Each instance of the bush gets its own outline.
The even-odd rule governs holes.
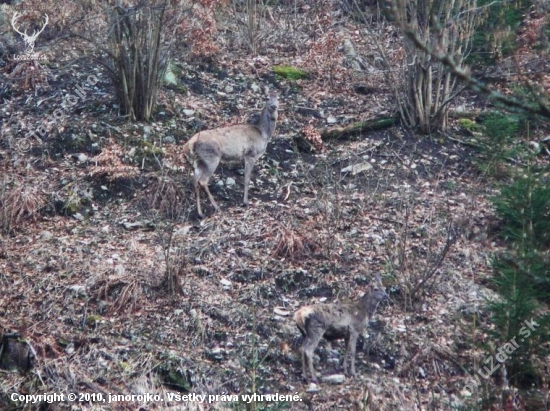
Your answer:
[[[485,157],[485,161],[481,166],[482,170],[492,175],[497,175],[503,171],[504,163],[510,159],[520,155],[524,147],[518,143],[517,134],[520,129],[520,117],[513,115],[509,115],[498,112],[492,112],[482,117],[482,124],[483,136],[480,140],[480,148]]]
[[[527,388],[534,384],[540,385],[540,371],[537,373],[537,357],[542,360],[548,353],[548,349],[545,345],[550,335],[550,315],[537,315],[538,301],[550,302],[550,259],[548,253],[550,242],[550,189],[537,173],[528,168],[523,174],[509,185],[502,188],[500,193],[493,200],[497,215],[501,218],[502,224],[501,236],[508,242],[508,251],[497,254],[493,259],[492,266],[494,271],[493,284],[502,298],[489,303],[489,308],[494,312],[493,320],[495,327],[488,331],[499,343],[502,348],[507,342],[516,340],[517,346],[505,361],[509,380],[516,386]],[[533,329],[525,329],[527,322],[531,324],[533,319],[538,325]]]
[[[492,64],[497,58],[509,55],[515,51],[516,47],[516,30],[520,25],[522,21],[522,17],[533,4],[534,0],[519,0],[512,2],[497,2],[490,0],[480,0],[477,4],[482,13],[483,22],[475,29],[473,44],[473,50],[468,59],[467,63]]]

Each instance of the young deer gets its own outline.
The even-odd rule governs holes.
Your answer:
[[[200,188],[204,190],[215,210],[219,212],[219,208],[208,187],[208,182],[222,159],[231,161],[244,160],[244,193],[243,204],[248,206],[248,191],[252,170],[256,161],[265,153],[268,142],[274,133],[278,114],[278,95],[273,90],[269,95],[269,99],[262,111],[259,120],[251,124],[241,124],[199,132],[193,136],[185,145],[183,149],[185,156],[193,158],[194,175],[193,180],[199,217],[204,217],[200,203]]]
[[[355,303],[331,304],[321,304],[302,307],[295,313],[294,319],[304,338],[301,350],[302,367],[303,377],[307,382],[307,369],[308,365],[313,382],[317,382],[313,364],[313,352],[323,337],[330,341],[344,338],[346,343],[346,351],[344,359],[344,371],[347,375],[356,376],[355,365],[356,344],[358,336],[365,328],[380,302],[388,297],[378,275],[375,284],[369,286],[365,295]],[[348,375],[346,365],[351,360],[351,369]]]

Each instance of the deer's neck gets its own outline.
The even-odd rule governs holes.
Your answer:
[[[258,126],[259,129],[262,135],[265,139],[269,139],[273,136],[276,126],[278,114],[277,110],[272,111],[266,106],[262,111],[260,116],[260,120]]]
[[[372,318],[378,306],[380,301],[375,300],[377,299],[370,298],[370,296],[371,295],[363,297],[363,298],[360,302],[361,305],[363,310],[362,311],[366,313],[366,318],[371,319]]]

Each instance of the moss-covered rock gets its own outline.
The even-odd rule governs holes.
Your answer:
[[[282,78],[289,80],[295,80],[308,78],[309,76],[307,72],[301,69],[291,66],[287,66],[281,65],[279,66],[274,66],[273,71],[276,75]]]

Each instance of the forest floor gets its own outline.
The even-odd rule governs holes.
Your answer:
[[[0,333],[18,332],[37,354],[28,372],[0,370],[0,408],[15,409],[10,393],[86,393],[159,395],[164,401],[129,401],[107,404],[83,396],[78,409],[247,409],[311,409],[450,410],[473,405],[478,399],[466,388],[484,357],[478,343],[486,341],[492,318],[484,305],[496,295],[488,286],[491,275],[490,258],[500,245],[491,198],[496,192],[491,179],[480,172],[479,155],[452,126],[448,136],[417,136],[396,126],[355,137],[325,141],[323,152],[302,152],[294,139],[307,124],[320,129],[393,114],[393,98],[380,73],[358,73],[345,65],[341,52],[327,73],[293,83],[273,76],[271,66],[279,64],[297,65],[311,56],[267,48],[260,56],[222,49],[214,63],[177,59],[182,88],[165,87],[160,91],[159,106],[151,123],[131,123],[119,117],[112,86],[103,68],[81,63],[61,64],[61,57],[75,56],[78,51],[44,44],[51,63],[40,65],[41,75],[34,89],[15,88],[3,102],[0,151],[3,191],[17,191],[22,213],[7,212],[0,244]],[[314,388],[302,380],[298,348],[302,340],[291,316],[300,305],[360,298],[376,274],[380,274],[392,300],[383,304],[357,346],[357,377],[336,385],[322,381]],[[189,166],[179,160],[178,149],[197,130],[241,121],[263,106],[262,86],[278,90],[282,107],[278,127],[265,155],[255,166],[248,207],[241,206],[243,190],[242,164],[223,164],[211,180],[210,187],[222,210],[216,214],[203,196],[206,219],[197,219]],[[44,139],[18,142],[21,136],[37,127],[79,86],[87,93]],[[314,367],[323,376],[342,373],[344,342],[320,343]],[[375,52],[358,24],[347,20],[334,33],[352,39],[361,55]],[[246,404],[232,396],[252,393],[298,395],[299,401]],[[485,109],[483,100],[465,92],[455,104],[470,111]],[[168,393],[221,396],[205,403],[169,400]],[[380,42],[394,43],[395,29],[375,27]],[[69,403],[57,403],[50,409],[73,409]],[[91,74],[100,80],[93,86],[85,83]],[[400,56],[397,44],[388,52]],[[165,158],[175,167],[161,167]],[[356,92],[364,84],[368,95]],[[354,174],[347,166],[361,166]]]

